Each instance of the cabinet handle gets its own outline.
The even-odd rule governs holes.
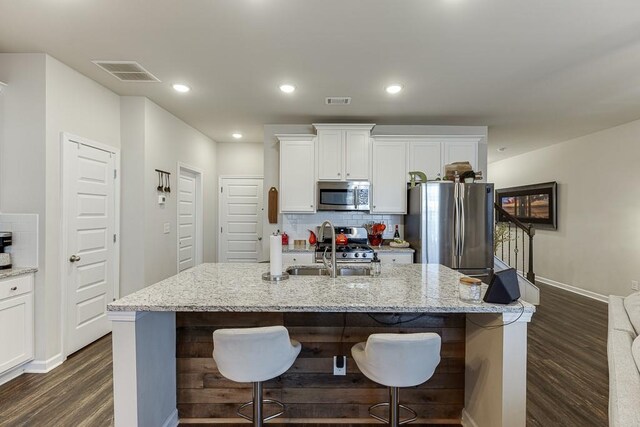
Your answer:
[[[336,174],[339,176],[342,174],[340,172]]]
[[[311,208],[313,208],[313,205],[310,205]]]
[[[294,260],[292,261],[297,262],[297,259],[295,258],[292,259]]]
[[[350,176],[350,173],[347,173],[347,176]]]
[[[392,262],[396,262],[396,259],[392,259]]]
[[[13,286],[15,287],[11,287],[10,290],[12,291],[16,291],[17,290],[17,286]]]

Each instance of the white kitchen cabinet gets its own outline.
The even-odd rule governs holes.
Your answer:
[[[316,201],[315,144],[315,135],[276,135],[280,141],[280,180],[279,203],[281,213],[314,213],[316,209]]]
[[[0,374],[34,358],[34,312],[33,289],[33,274],[0,280]]]
[[[474,171],[478,168],[478,141],[450,140],[443,144],[443,155],[444,165],[456,162],[461,162],[468,161],[471,165]]]
[[[371,213],[384,214],[406,214],[407,179],[406,162],[407,145],[406,142],[396,141],[375,140],[373,145],[372,185],[371,194]]]
[[[345,125],[315,124],[318,135],[318,181],[344,181],[351,180],[368,181],[370,177],[370,132],[373,126],[368,124]]]
[[[384,253],[378,252],[378,257],[381,263],[386,264],[413,264],[413,253]]]
[[[343,153],[344,149],[343,144],[344,131],[335,129],[318,130],[318,180],[340,180],[344,179],[343,173],[344,167],[343,161],[344,157]]]
[[[315,263],[315,252],[309,252],[307,253],[282,253],[283,268],[285,269],[290,266],[297,265],[310,265]]]
[[[407,167],[407,172],[416,171],[420,171],[425,173],[428,180],[433,180],[437,178],[440,173],[441,177],[443,173],[442,143],[438,141],[428,141],[410,141],[409,145]]]

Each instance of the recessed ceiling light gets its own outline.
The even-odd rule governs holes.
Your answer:
[[[233,132],[232,137],[236,139],[240,139],[244,136],[240,133],[234,133]]]
[[[191,89],[188,85],[184,84],[177,83],[172,85],[173,89],[177,91],[178,92],[185,93],[190,91]]]
[[[280,90],[285,93],[290,93],[294,92],[296,88],[294,85],[288,84],[283,84],[279,86]]]
[[[390,94],[396,94],[400,92],[403,88],[402,85],[398,84],[393,84],[386,87],[386,92]]]
[[[501,147],[496,150],[499,152],[503,152],[507,150],[507,147]]]

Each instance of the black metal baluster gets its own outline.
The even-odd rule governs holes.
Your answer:
[[[508,225],[508,261],[507,263],[510,267],[511,263],[511,222],[509,222]]]

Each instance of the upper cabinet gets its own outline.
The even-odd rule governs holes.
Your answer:
[[[377,138],[373,145],[372,188],[371,212],[381,214],[402,214],[406,213],[407,179],[406,161],[407,157],[407,144],[401,141],[396,141],[378,140]]]
[[[315,155],[316,151],[314,135],[276,135],[280,142],[280,181],[279,204],[281,213],[312,213],[316,211],[315,200],[316,188]]]
[[[443,163],[444,165],[456,162],[468,161],[471,165],[474,171],[478,169],[478,152],[479,146],[477,140],[471,140],[463,138],[453,138],[442,145],[444,148],[443,156]],[[487,171],[483,171],[486,177]]]
[[[443,170],[442,153],[442,143],[438,141],[420,140],[409,141],[407,165],[407,172],[417,171],[424,172],[429,180],[433,180],[442,175]]]
[[[317,166],[318,170],[318,180],[325,181],[337,181],[356,180],[367,181],[370,177],[370,155],[371,149],[370,134],[373,124],[313,124],[317,130],[318,144]]]

